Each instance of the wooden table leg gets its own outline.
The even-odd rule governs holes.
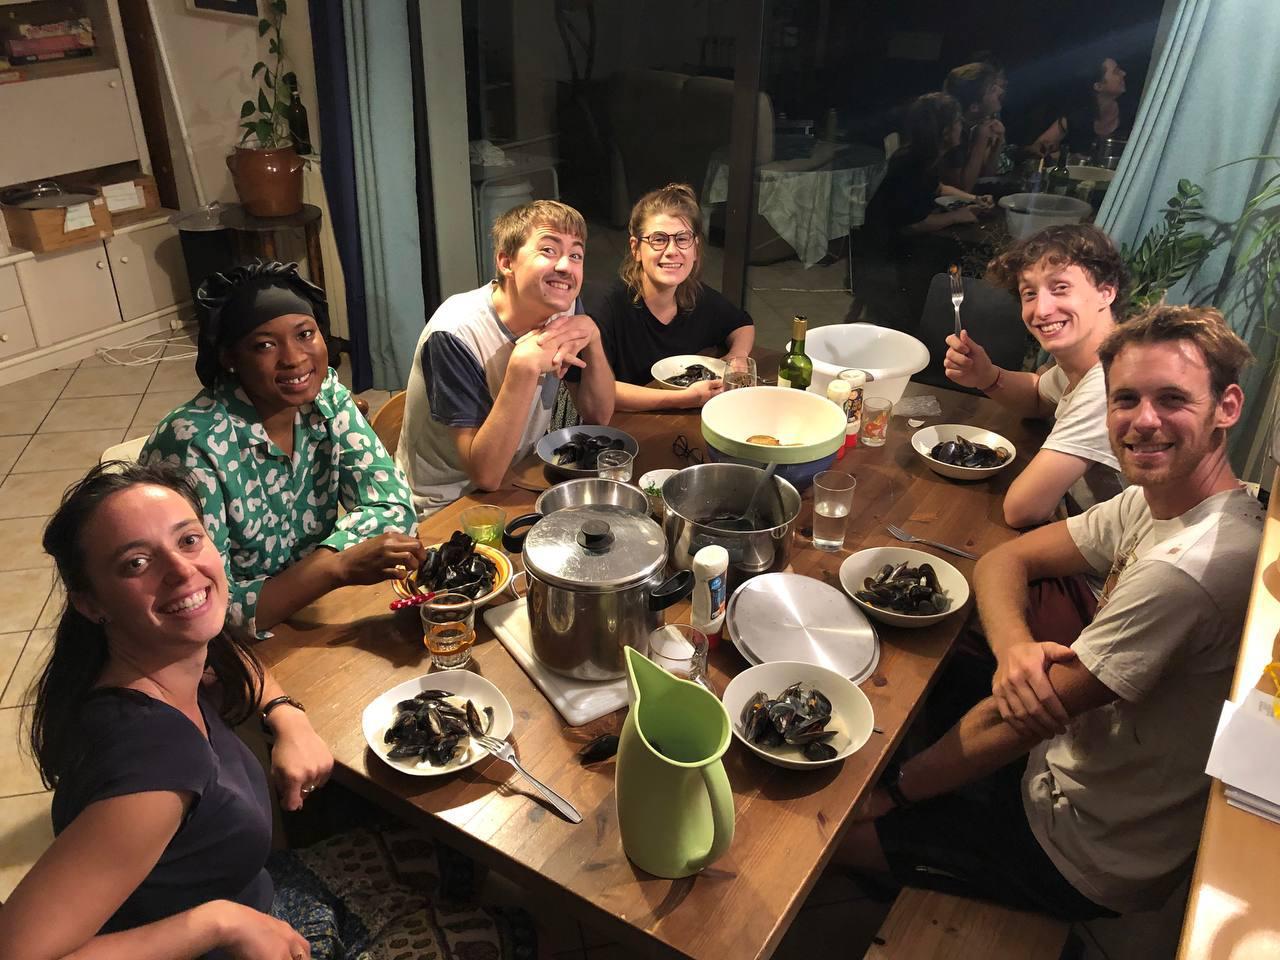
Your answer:
[[[319,220],[305,225],[304,230],[307,251],[308,271],[312,282],[322,289],[326,289],[319,236]]]

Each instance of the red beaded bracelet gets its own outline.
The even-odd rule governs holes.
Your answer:
[[[997,367],[997,377],[989,387],[983,388],[982,392],[989,393],[998,387],[1003,373],[1003,368]]]

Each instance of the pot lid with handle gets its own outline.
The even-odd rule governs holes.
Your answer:
[[[612,592],[642,583],[664,567],[666,556],[666,540],[658,524],[646,516],[610,504],[595,504],[561,509],[544,517],[535,524],[526,537],[523,550],[524,563],[531,574],[544,582],[572,590],[591,592]]]

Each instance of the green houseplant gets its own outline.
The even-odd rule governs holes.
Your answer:
[[[251,215],[263,217],[280,217],[296,213],[302,208],[302,171],[304,163],[295,150],[290,125],[291,90],[297,79],[292,72],[287,72],[282,27],[287,10],[287,0],[269,0],[266,16],[258,21],[258,36],[268,40],[268,58],[272,61],[259,60],[252,68],[251,77],[260,83],[256,99],[246,99],[241,107],[239,127],[245,132],[227,162],[242,203]]]

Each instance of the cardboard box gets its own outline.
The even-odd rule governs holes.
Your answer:
[[[80,175],[64,178],[62,182],[69,191],[78,193],[95,194],[104,200],[112,218],[127,214],[126,223],[135,220],[142,214],[160,210],[160,200],[155,178],[149,175],[125,176],[112,174],[109,170],[86,176]]]
[[[100,196],[91,201],[65,208],[29,209],[6,205],[2,207],[11,243],[15,247],[38,253],[58,251],[101,241],[113,235],[114,231],[105,200]]]

